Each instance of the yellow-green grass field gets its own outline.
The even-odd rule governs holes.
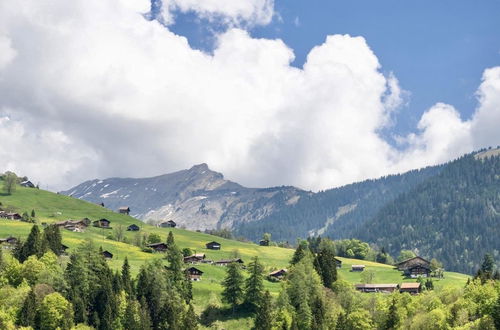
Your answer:
[[[286,268],[294,250],[276,247],[262,247],[255,244],[225,239],[197,232],[174,228],[160,228],[145,224],[138,220],[126,215],[118,213],[88,202],[38,189],[17,187],[16,191],[11,195],[0,194],[1,207],[21,214],[25,212],[31,213],[32,208],[36,213],[36,220],[38,224],[45,222],[49,223],[62,220],[87,218],[94,220],[105,218],[111,221],[111,227],[126,226],[135,223],[141,227],[140,232],[124,232],[129,242],[134,242],[134,236],[141,233],[158,233],[165,242],[169,231],[173,232],[177,245],[181,248],[189,248],[198,253],[205,253],[207,259],[214,260],[227,259],[236,251],[247,264],[253,256],[257,256],[264,265],[267,273],[275,269]],[[165,257],[163,253],[143,253],[140,248],[133,245],[115,241],[105,238],[112,229],[88,227],[84,233],[77,233],[62,229],[63,243],[69,247],[68,253],[86,239],[92,239],[95,245],[109,251],[115,255],[109,263],[113,269],[120,269],[125,257],[129,260],[133,274],[137,274],[142,264],[148,260]],[[361,273],[350,271],[352,264],[364,264],[367,271],[372,270],[375,276],[373,283],[398,283],[416,280],[404,279],[399,271],[395,270],[393,266],[362,260],[339,258],[343,262],[342,267],[339,271],[339,277],[354,284],[362,281]],[[225,268],[213,265],[195,265],[204,272],[201,282],[192,283],[196,309],[199,313],[206,306],[211,292],[220,295],[222,288],[220,284],[225,275]],[[19,221],[0,219],[0,238],[11,235],[25,240],[33,224]],[[440,280],[434,279],[436,289],[449,286],[463,286],[467,280],[467,275],[449,272],[445,272],[445,278]],[[228,328],[235,326],[245,328],[245,324],[251,321],[248,317],[237,320],[229,320],[223,324]],[[273,295],[277,295],[281,287],[280,283],[266,282],[265,286]],[[205,249],[205,244],[214,240],[222,244],[222,249],[218,251]]]

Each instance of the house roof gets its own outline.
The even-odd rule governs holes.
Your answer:
[[[397,266],[405,264],[414,261],[416,261],[420,260],[424,262],[425,263],[429,264],[431,263],[427,260],[419,256],[417,256],[405,260],[395,264],[395,266]]]
[[[238,258],[234,259],[225,259],[214,262],[217,263],[230,263],[235,262],[240,263],[244,263],[242,259],[241,258]]]
[[[127,206],[123,206],[118,208],[120,209],[118,210],[129,210],[129,207]]]
[[[390,283],[392,284],[355,284],[355,287],[358,288],[377,289],[398,288],[398,284],[394,284]]]
[[[269,276],[279,275],[279,274],[283,273],[287,274],[285,273],[288,273],[287,269],[281,269],[274,271],[270,273],[269,272]]]
[[[198,273],[203,274],[204,272],[194,267],[189,267],[191,268],[187,268],[185,271],[185,272],[189,272],[189,273],[193,272],[197,272]]]
[[[213,241],[206,243],[206,245],[222,245],[220,243]]]
[[[352,265],[352,268],[365,268],[365,265]]]
[[[417,289],[421,287],[421,284],[417,282],[414,282],[410,283],[403,283],[400,285],[400,289]]]

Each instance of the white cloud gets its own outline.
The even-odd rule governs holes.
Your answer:
[[[189,12],[194,12],[200,17],[210,20],[221,20],[226,23],[234,26],[251,25],[266,25],[271,22],[274,14],[274,0],[184,0],[163,0],[163,6],[168,9],[163,13],[167,23],[173,23],[173,17],[171,12],[177,10],[184,13]]]
[[[14,5],[0,4],[0,46],[14,54],[5,61],[0,76],[0,117],[11,118],[0,121],[0,157],[10,159],[6,167],[58,189],[66,188],[88,178],[114,176],[144,176],[164,173],[204,162],[234,180],[250,186],[263,186],[289,184],[316,190],[444,161],[468,151],[500,140],[494,124],[499,122],[499,68],[487,70],[478,92],[480,104],[472,120],[463,121],[450,105],[437,104],[427,111],[420,121],[417,133],[399,139],[407,146],[401,151],[390,146],[378,133],[390,126],[396,109],[407,100],[394,75],[383,76],[377,58],[363,38],[344,35],[328,36],[325,42],[311,50],[302,70],[290,65],[294,58],[293,51],[280,40],[255,39],[242,29],[230,29],[219,36],[213,56],[191,49],[185,37],[176,35],[157,22],[145,20],[141,14],[149,10],[149,1],[120,1],[112,3],[98,0],[52,1],[43,3],[27,0]],[[273,1],[235,2],[196,2],[176,0],[181,10],[192,10],[202,16],[215,13],[235,22],[242,20],[267,21],[253,18],[262,16]]]

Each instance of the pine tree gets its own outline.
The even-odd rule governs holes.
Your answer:
[[[243,296],[243,288],[242,288],[244,280],[240,270],[238,264],[232,261],[227,267],[227,273],[225,278],[222,284],[224,288],[222,294],[223,300],[231,305],[233,313],[234,314],[236,308],[240,303]]]
[[[128,258],[126,256],[124,262],[122,266],[121,276],[122,284],[123,288],[128,295],[132,295],[132,284],[130,272],[130,266],[128,262]]]
[[[34,218],[35,218],[36,214],[34,209],[32,209],[31,213],[31,217]]]
[[[189,306],[187,312],[185,313],[183,325],[183,329],[188,330],[197,330],[198,328],[198,318],[196,314],[192,305],[193,304],[189,304]]]
[[[303,241],[300,241],[298,246],[295,251],[291,261],[291,265],[294,265],[301,261],[309,252],[308,244],[307,241],[301,240]]]
[[[18,325],[26,327],[32,326],[31,327],[35,328],[36,312],[37,305],[36,302],[36,298],[35,294],[32,289],[28,294],[24,301],[23,305],[19,313],[18,320]]]
[[[29,256],[33,255],[40,256],[43,254],[42,247],[42,239],[40,231],[37,225],[34,224],[26,241],[22,246],[19,252],[19,258],[18,258],[20,262],[24,262]]]
[[[244,303],[252,310],[256,310],[260,304],[262,299],[264,290],[263,277],[263,267],[260,263],[256,255],[248,266],[248,270],[251,275],[246,279],[245,286],[245,294]]]
[[[335,256],[333,252],[333,247],[325,246],[321,247],[319,252],[316,257],[314,262],[315,268],[322,280],[324,286],[331,289],[334,283],[337,279],[337,265],[335,261]]]
[[[46,248],[42,249],[45,251],[49,249],[53,251],[56,255],[60,255],[63,251],[62,246],[62,236],[60,232],[59,226],[54,225],[50,225],[46,227],[45,226],[43,233],[43,243],[42,243]]]
[[[257,309],[253,329],[256,330],[268,330],[272,329],[273,318],[272,317],[272,305],[270,293],[266,290]]]
[[[397,304],[396,299],[397,298],[393,297],[391,304],[389,307],[387,318],[384,329],[388,330],[392,330],[397,329],[397,327],[399,323],[399,317],[397,311]]]

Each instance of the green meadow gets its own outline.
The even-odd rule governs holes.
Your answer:
[[[294,250],[276,247],[262,247],[255,244],[229,240],[202,233],[175,228],[160,228],[145,224],[131,217],[88,202],[42,190],[18,187],[12,195],[0,195],[2,207],[21,214],[35,209],[37,223],[50,223],[63,220],[87,218],[94,220],[105,218],[111,221],[111,227],[126,226],[137,223],[141,228],[139,232],[125,232],[126,239],[133,243],[135,235],[146,233],[158,233],[165,242],[170,229],[173,233],[179,248],[189,248],[197,253],[205,253],[207,259],[214,260],[226,259],[236,254],[246,262],[257,255],[265,267],[266,272],[281,268],[286,268]],[[144,253],[139,247],[105,238],[112,229],[89,227],[84,233],[76,233],[62,229],[63,243],[69,247],[69,252],[86,239],[91,239],[95,245],[111,252],[115,256],[109,261],[111,268],[120,269],[125,257],[129,260],[133,274],[137,274],[142,264],[148,260],[164,258],[163,253]],[[362,264],[366,266],[365,271],[373,271],[374,276],[373,283],[397,283],[415,281],[403,278],[393,266],[362,260],[339,258],[342,262],[342,268],[338,270],[340,278],[354,284],[362,282],[362,272],[350,272],[351,264]],[[206,305],[212,292],[220,297],[222,289],[220,284],[225,275],[225,267],[205,264],[195,266],[204,272],[201,282],[193,282],[193,290],[196,309],[200,313]],[[25,239],[33,224],[17,221],[0,219],[0,237],[13,236]],[[438,280],[434,279],[435,289],[463,286],[469,276],[445,271],[445,278]],[[281,284],[266,281],[266,289],[276,296],[280,290]],[[224,323],[228,328],[250,322],[248,317],[237,320],[230,320]],[[214,240],[222,244],[222,249],[218,251],[205,249],[205,244]]]

